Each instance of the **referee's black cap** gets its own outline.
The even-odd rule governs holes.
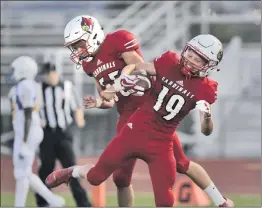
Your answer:
[[[53,64],[49,62],[44,63],[42,64],[40,73],[43,74],[48,74],[46,73],[57,71],[56,68],[57,67]]]

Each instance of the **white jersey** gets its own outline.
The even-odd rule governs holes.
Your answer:
[[[39,108],[41,96],[40,92],[40,86],[37,82],[33,80],[26,79],[21,81],[18,84],[11,89],[8,96],[12,103],[13,117],[13,124],[14,130],[23,131],[25,119],[24,114],[24,109],[27,108],[33,108],[31,125],[34,126],[41,126],[40,118],[39,113]]]

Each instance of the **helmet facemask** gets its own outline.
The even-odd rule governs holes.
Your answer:
[[[83,60],[90,61],[91,61],[95,54],[95,53],[99,47],[100,43],[98,43],[95,39],[96,34],[92,39],[92,38],[90,34],[88,33],[86,33],[78,39],[72,43],[68,43],[64,45],[67,47],[68,47],[71,52],[70,57],[73,62],[77,64],[81,64]],[[90,40],[91,38],[92,40]]]

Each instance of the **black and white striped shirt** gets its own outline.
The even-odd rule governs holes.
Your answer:
[[[81,100],[76,90],[71,81],[65,80],[67,81],[60,81],[58,85],[53,86],[45,83],[41,83],[42,100],[41,101],[40,115],[42,120],[44,124],[44,129],[49,127],[53,129],[57,128],[66,129],[73,121],[73,114],[76,109],[81,107]]]

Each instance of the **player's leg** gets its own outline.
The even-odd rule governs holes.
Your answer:
[[[60,207],[64,206],[65,202],[65,200],[61,197],[52,193],[45,185],[38,176],[32,173],[28,176],[28,177],[31,189],[36,193],[42,197],[42,198],[46,200],[48,204],[52,207]]]
[[[15,177],[16,182],[15,189],[15,200],[14,207],[25,207],[26,203],[26,201],[29,189],[29,181],[27,177]]]
[[[208,174],[205,170],[201,165],[196,163],[192,161],[190,161],[189,167],[187,171],[186,170],[186,175],[190,177],[201,189],[203,189],[212,200],[215,205],[218,206],[225,204],[227,204],[222,207],[228,207],[228,205],[233,206],[234,203],[229,199],[224,197],[223,196],[217,188],[211,179]]]
[[[68,167],[76,165],[76,158],[73,149],[72,137],[71,139],[69,135],[65,135],[62,133],[58,133],[60,134],[56,136],[60,139],[59,140],[56,144],[55,149],[57,157],[61,163],[63,167],[64,168],[68,168]],[[78,207],[91,207],[91,204],[84,189],[81,185],[79,179],[75,178],[71,178],[73,179],[70,182],[70,187],[74,198]]]
[[[38,172],[39,178],[42,180],[43,184],[46,178],[53,170],[55,166],[56,156],[54,149],[55,145],[56,138],[54,136],[52,132],[48,130],[44,130],[44,138],[41,144],[40,145],[40,157],[41,165]],[[47,201],[41,196],[38,194],[36,194],[36,202],[39,207],[44,207],[48,205]]]
[[[177,171],[182,174],[185,174],[193,180],[199,187],[205,191],[212,200],[215,205],[218,206],[223,204],[226,203],[227,199],[225,199],[216,187],[212,181],[208,174],[202,166],[194,162],[189,160],[186,156],[183,151],[182,146],[177,135],[178,134],[174,134],[173,141],[174,155],[176,159],[177,163]]]
[[[16,182],[15,189],[15,201],[14,206],[17,207],[25,207],[27,196],[29,189],[29,181],[27,177],[27,173],[26,175],[23,168],[20,168],[16,166],[17,162],[19,162],[19,160],[18,159],[15,163],[14,161],[14,177]],[[20,161],[22,163],[24,161]]]
[[[130,159],[130,156],[133,149],[132,144],[132,140],[131,136],[134,136],[128,132],[125,135],[122,130],[121,134],[112,139],[102,154],[99,158],[95,166],[90,169],[90,165],[77,166],[59,170],[55,171],[49,175],[46,179],[46,184],[50,187],[56,187],[60,185],[69,181],[72,177],[76,178],[80,177],[88,180],[91,185],[98,186],[108,178],[125,160]]]
[[[154,190],[155,204],[158,207],[173,207],[174,203],[173,184],[174,186],[176,175],[176,163],[175,159],[173,155],[173,149],[172,142],[166,141],[154,141],[153,144],[151,142],[151,152],[148,153],[149,157],[146,161],[148,163],[153,189]]]
[[[121,207],[126,207],[133,206],[134,200],[134,192],[133,188],[131,184],[131,179],[133,171],[136,161],[136,159],[130,159],[125,162],[125,163],[121,165],[121,167],[115,170],[113,174],[113,180],[117,188],[117,193],[118,205]],[[129,116],[131,115],[127,115],[123,116],[122,114],[119,119],[117,125],[117,134],[119,134],[121,130],[128,120]]]
[[[31,171],[31,166],[34,156],[35,155],[30,152],[23,156],[20,155],[22,144],[23,136],[22,138],[23,132],[21,131],[15,131],[15,135],[13,153],[14,176],[16,182],[15,191],[15,202],[14,206],[17,207],[24,207],[26,202],[27,195],[29,190],[29,184],[28,175]]]
[[[128,159],[130,159],[130,151],[131,153],[133,148],[132,145],[132,136],[129,131],[122,131],[121,133],[111,140],[111,141],[101,155],[98,160],[98,161],[95,166],[91,168],[87,174],[87,179],[91,185],[95,185],[95,186],[99,185],[103,182],[122,164]]]
[[[134,192],[131,183],[131,179],[136,160],[137,159],[133,158],[126,161],[122,164],[120,168],[116,169],[113,174],[113,180],[117,188],[117,192],[118,204],[120,207],[126,207],[133,206],[134,198]]]
[[[64,202],[63,198],[59,197],[55,195],[49,190],[47,188],[40,179],[36,175],[32,174],[32,168],[35,156],[35,152],[41,141],[43,133],[41,128],[33,127],[35,128],[31,128],[26,142],[29,150],[27,154],[22,157],[18,154],[14,154],[14,175],[17,182],[16,185],[16,193],[15,206],[25,206],[26,198],[30,185],[34,191],[38,193],[46,199],[51,205],[56,206],[63,206],[65,202]],[[20,140],[16,138],[15,141],[15,152],[19,152],[19,149],[21,146],[22,139],[20,137]]]
[[[64,199],[52,193],[45,185],[38,176],[32,173],[32,168],[28,171],[27,179],[28,178],[30,186],[34,192],[38,194],[46,201],[47,201],[49,205],[54,206],[60,207],[64,205],[65,203]],[[29,148],[32,153],[32,159],[31,157],[28,166],[32,167],[34,159],[36,150],[41,142],[43,138],[43,131],[41,127],[33,127],[35,128],[31,128],[29,133],[27,142]]]

